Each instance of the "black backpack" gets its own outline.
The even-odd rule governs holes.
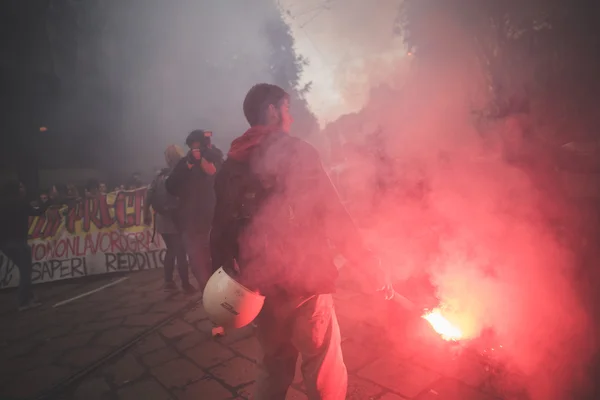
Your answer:
[[[249,163],[228,158],[223,164],[215,179],[215,192],[217,200],[211,233],[211,249],[213,268],[226,267],[230,272],[233,268],[233,260],[238,259],[239,253],[238,240],[244,228],[248,226],[268,197],[270,192],[268,188],[251,169]]]
[[[163,170],[158,175],[154,184],[154,192],[149,200],[150,204],[157,213],[165,216],[170,215],[177,209],[179,202],[177,197],[171,195],[166,188],[166,181],[168,177],[168,170]]]
[[[240,228],[244,226],[250,222],[252,218],[256,214],[268,195],[269,191],[264,182],[261,181],[257,175],[253,173],[248,162],[242,162],[231,159],[227,159],[223,166],[222,171],[225,175],[221,181],[222,187],[217,189],[221,191],[222,210],[226,212],[229,221],[236,221]]]

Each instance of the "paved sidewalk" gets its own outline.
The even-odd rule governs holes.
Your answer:
[[[260,351],[251,328],[239,329],[218,340],[210,337],[211,326],[199,302],[198,295],[194,298],[167,294],[162,291],[162,271],[146,271],[128,275],[128,280],[58,308],[51,308],[54,300],[44,307],[24,313],[3,314],[0,335],[0,398],[34,398],[121,347],[160,322],[170,318],[170,322],[150,333],[132,346],[60,392],[55,398],[73,400],[114,399],[126,400],[195,399],[251,399]],[[348,399],[480,400],[519,399],[515,377],[487,372],[478,357],[456,348],[441,340],[422,319],[408,318],[390,302],[341,289],[335,296],[336,306],[342,332],[344,357],[349,371]],[[78,287],[47,287],[42,292],[42,297],[53,295],[56,302],[102,285],[119,277],[107,277],[107,279]],[[299,372],[287,399],[306,399],[301,377]]]
[[[367,399],[392,400],[408,399],[425,400],[490,400],[504,398],[517,399],[517,393],[504,397],[498,396],[497,384],[485,370],[477,358],[463,354],[457,355],[448,344],[440,340],[427,326],[413,320],[409,326],[400,322],[403,316],[383,301],[362,296],[350,291],[341,290],[336,295],[336,306],[342,330],[344,356],[350,374],[348,399],[362,400]],[[211,325],[200,305],[141,341],[116,360],[93,373],[65,395],[68,400],[99,399],[143,399],[152,400],[175,399],[187,400],[196,399],[252,399],[258,359],[261,351],[250,327],[231,332],[223,338],[215,339],[210,337]],[[295,382],[287,398],[291,400],[307,399],[298,369]]]
[[[56,303],[104,285],[122,276],[107,276],[103,279],[84,284],[42,285],[36,291],[45,304],[40,308],[21,313],[5,310],[0,316],[2,327],[0,331],[0,398],[35,398],[82,369],[101,359],[194,300],[181,294],[167,294],[162,291],[162,269],[128,274],[128,279],[88,296],[56,308],[51,307]],[[13,293],[2,293],[2,301],[10,303]]]

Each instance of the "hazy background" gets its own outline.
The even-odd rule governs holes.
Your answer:
[[[233,138],[241,134],[247,127],[241,107],[245,93],[255,82],[274,82],[290,91],[294,99],[298,133],[305,136],[317,130],[316,121],[303,102],[298,82],[303,62],[295,53],[291,34],[276,4],[269,0],[260,0],[249,3],[229,0],[206,2],[179,0],[167,2],[155,0],[98,1],[41,1],[23,2],[10,0],[2,3],[2,79],[7,89],[2,99],[8,118],[3,121],[3,164],[31,177],[30,186],[36,186],[34,172],[37,168],[50,169],[75,167],[99,169],[117,175],[139,170],[151,175],[157,165],[163,165],[162,151],[170,143],[182,143],[188,132],[195,129],[213,129],[215,143],[226,151]],[[31,162],[24,161],[21,154],[34,152]],[[40,126],[46,126],[48,130],[40,133]]]
[[[285,19],[290,25],[295,40],[297,52],[309,58],[310,64],[304,69],[303,82],[313,81],[312,89],[306,96],[310,106],[322,125],[335,120],[341,115],[359,110],[364,105],[371,86],[397,76],[397,70],[406,54],[405,46],[400,35],[394,35],[394,24],[401,0],[383,0],[372,3],[359,0],[311,0],[307,1],[295,0],[280,0],[279,3],[285,14]]]
[[[515,369],[526,375],[534,400],[563,400],[571,388],[583,388],[590,359],[596,352],[597,275],[598,211],[598,158],[594,148],[599,128],[596,106],[599,37],[594,29],[600,16],[583,0],[577,2],[581,10],[565,1],[487,2],[471,0],[341,1],[132,0],[42,1],[6,0],[0,4],[2,104],[6,117],[0,121],[2,170],[15,172],[33,188],[39,180],[38,169],[95,169],[114,177],[141,170],[148,181],[155,167],[162,165],[162,150],[171,143],[182,143],[189,130],[213,129],[215,143],[223,149],[247,128],[240,108],[245,94],[252,85],[263,80],[281,85],[293,94],[294,133],[316,143],[350,211],[399,283],[416,275],[429,278],[441,302],[470,339],[489,328],[495,331]],[[394,34],[400,5],[409,5],[409,37]],[[563,143],[584,141],[583,151],[565,151]]]

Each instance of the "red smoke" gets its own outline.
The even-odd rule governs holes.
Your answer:
[[[487,100],[483,82],[477,69],[459,59],[456,64],[433,67],[416,66],[405,87],[399,90],[380,89],[372,92],[371,100],[361,112],[328,126],[324,133],[342,140],[345,171],[333,175],[348,203],[348,207],[365,230],[372,246],[380,252],[399,282],[415,275],[429,274],[441,303],[453,310],[447,315],[458,324],[465,338],[477,338],[486,327],[493,329],[515,368],[526,376],[532,398],[536,400],[565,399],[564,391],[580,384],[579,380],[592,349],[588,329],[588,319],[572,279],[575,266],[575,251],[566,244],[558,225],[572,227],[574,214],[559,188],[553,192],[538,179],[539,172],[506,162],[504,137],[521,127],[500,122],[477,126],[471,110]]]

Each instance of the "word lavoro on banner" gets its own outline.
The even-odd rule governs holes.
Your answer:
[[[120,271],[131,271],[163,267],[165,247],[159,235],[153,240],[151,227],[143,224],[143,205],[147,189],[142,188],[131,191],[123,191],[80,200],[66,206],[50,207],[43,216],[31,217],[29,223],[29,243],[32,248],[33,269],[32,278],[34,283],[45,282]],[[0,288],[18,285],[18,268],[4,255],[0,252]]]

